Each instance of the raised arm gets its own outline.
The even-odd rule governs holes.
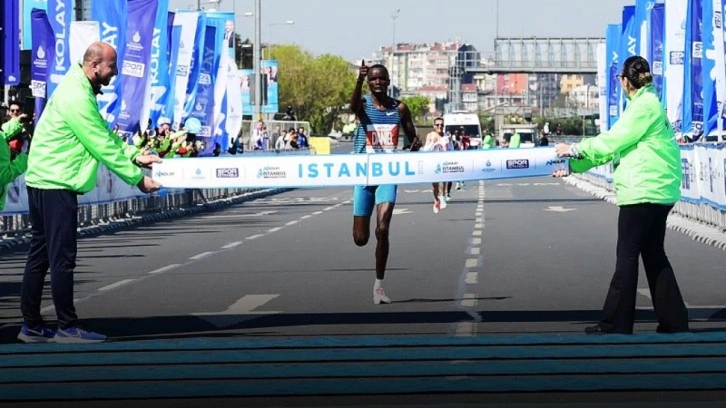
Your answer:
[[[365,80],[368,74],[369,68],[365,65],[365,61],[363,59],[359,70],[359,74],[357,80],[351,99],[351,111],[358,116],[363,106],[362,101],[362,87]]]

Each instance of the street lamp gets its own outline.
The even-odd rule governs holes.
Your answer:
[[[272,27],[275,26],[279,26],[294,25],[296,21],[292,20],[286,20],[285,22],[269,23],[268,26],[268,43],[267,47],[268,49],[267,54],[267,58],[270,59],[271,58],[272,46]]]

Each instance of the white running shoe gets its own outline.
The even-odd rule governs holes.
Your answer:
[[[440,210],[440,202],[439,200],[435,200],[433,204],[433,212],[434,214],[438,214]]]
[[[461,186],[459,182],[456,182],[455,186],[455,190],[461,190]]]
[[[386,304],[390,304],[391,302],[390,298],[386,296],[386,295],[383,288],[379,287],[374,289],[373,297],[373,301],[376,305],[381,303]]]
[[[447,203],[446,198],[442,195],[439,196],[440,207],[441,209],[445,209],[447,207]]]

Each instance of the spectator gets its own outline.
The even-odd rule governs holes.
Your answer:
[[[2,130],[0,130],[0,210],[4,209],[7,193],[7,186],[24,172],[27,168],[27,154],[21,151],[12,152],[7,140],[21,133],[23,128],[21,122],[26,119],[26,115],[21,113],[17,115],[11,114],[12,118],[2,126]],[[27,142],[26,142],[23,150],[27,150]]]
[[[308,138],[305,134],[304,128],[299,126],[298,130],[297,137],[296,141],[299,149],[308,149],[309,147]]]

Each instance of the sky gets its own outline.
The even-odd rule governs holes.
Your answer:
[[[620,22],[623,5],[634,5],[634,0],[373,0],[360,1],[339,0],[261,0],[261,41],[279,44],[296,44],[316,55],[327,53],[339,55],[350,61],[368,58],[380,47],[392,44],[394,40],[394,11],[400,9],[395,20],[395,41],[413,43],[453,41],[457,39],[472,44],[485,56],[492,54],[499,18],[498,33],[500,37],[604,37],[607,24]],[[246,38],[254,39],[254,17],[244,17],[245,12],[254,12],[254,0],[221,0],[218,5],[210,4],[209,0],[200,0],[203,7],[236,11],[236,31]],[[170,9],[197,7],[197,0],[170,0]],[[284,24],[288,20],[294,21],[293,25]]]

